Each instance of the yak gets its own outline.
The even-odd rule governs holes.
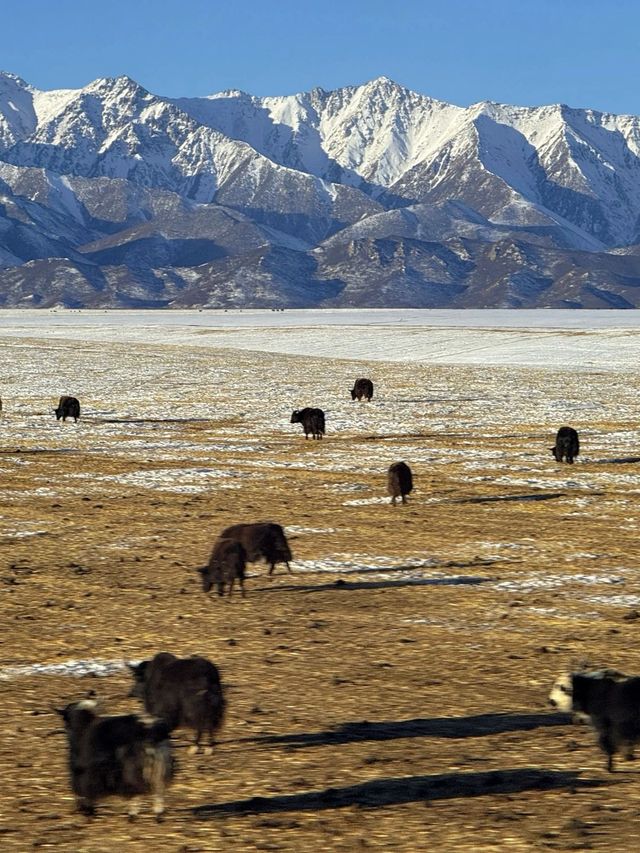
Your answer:
[[[564,676],[557,680],[549,698],[551,705],[561,711],[569,711],[587,718],[598,734],[599,745],[607,757],[607,770],[613,773],[613,756],[620,751],[630,761],[634,756],[634,746],[640,739],[640,678],[625,676],[613,669],[593,672],[575,672]]]
[[[310,433],[313,439],[321,439],[325,433],[325,416],[324,411],[318,408],[310,408],[308,407],[301,410],[295,410],[292,414],[290,423],[301,423],[305,436],[307,440]]]
[[[95,815],[97,801],[114,794],[130,800],[129,816],[131,820],[137,816],[140,805],[139,797],[145,793],[153,796],[153,811],[157,819],[164,813],[164,793],[173,776],[174,766],[167,723],[160,720],[148,722],[136,715],[102,716],[98,713],[96,701],[84,700],[69,704],[64,709],[56,709],[63,719],[68,740],[70,779],[78,811],[88,816]]]
[[[350,392],[352,400],[356,400],[361,401],[363,397],[368,401],[372,399],[374,390],[372,381],[366,378],[360,378],[355,381],[354,387]]]
[[[404,461],[394,463],[389,467],[387,478],[388,492],[391,497],[391,503],[395,506],[397,497],[401,497],[402,504],[406,504],[406,496],[413,490],[413,481],[411,469]]]
[[[204,732],[208,733],[210,748],[213,744],[215,732],[222,726],[226,705],[219,672],[216,666],[204,657],[194,656],[182,659],[163,651],[155,655],[152,659],[129,665],[134,679],[134,684],[129,695],[142,700],[147,713],[164,721],[170,731],[182,727],[194,729],[196,734],[193,750],[199,752],[201,739]]]
[[[239,581],[242,598],[246,597],[244,586],[246,563],[246,552],[242,544],[238,540],[221,537],[215,542],[208,565],[198,569],[202,579],[203,591],[207,594],[215,584],[220,597],[224,595],[226,585],[229,584],[229,598],[232,594],[235,580]]]
[[[58,406],[54,411],[56,416],[56,420],[60,420],[61,417],[63,421],[66,421],[67,417],[73,417],[75,422],[77,422],[80,415],[80,405],[77,398],[70,396],[61,396],[59,402]]]
[[[574,458],[578,456],[580,451],[578,432],[572,427],[562,426],[557,433],[555,446],[551,448],[551,453],[558,462],[565,460],[568,464],[573,464]]]
[[[238,542],[244,550],[246,561],[251,563],[263,560],[270,564],[269,575],[273,574],[276,563],[285,563],[287,570],[291,573],[289,562],[293,559],[291,549],[282,526],[272,522],[251,523],[237,524],[226,528],[220,533],[219,540],[232,540]]]

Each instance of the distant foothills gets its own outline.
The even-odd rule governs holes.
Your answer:
[[[557,105],[529,109],[484,102],[463,109],[411,91],[383,77],[359,86],[263,99],[235,90],[204,97],[171,99],[152,94],[128,77],[99,79],[79,90],[39,91],[13,74],[0,74],[0,307],[209,307],[214,308],[395,307],[634,308],[640,304],[640,119]]]

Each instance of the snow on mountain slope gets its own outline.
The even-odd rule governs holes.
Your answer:
[[[365,237],[377,239],[384,238],[410,238],[432,242],[463,238],[495,242],[515,233],[521,238],[533,243],[561,248],[574,248],[589,251],[601,251],[604,246],[589,235],[557,217],[549,216],[546,209],[524,202],[520,205],[519,216],[511,215],[508,222],[487,219],[460,202],[446,201],[436,204],[417,204],[372,215],[342,229],[326,241],[324,245],[338,245]]]
[[[36,296],[46,305],[49,277],[57,299],[129,300],[152,305],[224,302],[225,281],[239,304],[303,304],[304,300],[372,304],[485,304],[486,297],[507,304],[640,304],[640,283],[634,251],[623,260],[614,248],[640,243],[640,119],[554,105],[526,108],[483,102],[462,108],[415,93],[384,77],[360,85],[264,99],[233,90],[202,98],[168,99],[149,92],[129,77],[101,78],[78,90],[39,91],[14,75],[0,74],[0,267],[19,266],[23,273],[0,277],[19,301]],[[74,285],[64,290],[66,268]]]
[[[549,208],[599,240],[613,244],[637,239],[640,210],[640,119],[632,116],[614,116],[590,110],[573,110],[563,105],[534,108],[520,108],[485,102],[464,109],[414,93],[383,77],[363,85],[326,92],[320,90],[283,97],[257,98],[244,93],[227,92],[200,99],[183,98],[176,102],[195,119],[236,139],[242,139],[275,162],[358,187],[364,180],[375,197],[384,187],[414,200],[428,200],[429,192],[444,184],[449,191],[454,176],[459,184],[469,183],[471,151],[482,170],[500,179],[526,201]],[[456,196],[464,199],[463,186],[457,186]]]
[[[284,167],[263,156],[246,143],[226,137],[214,129],[201,125],[172,103],[151,94],[127,77],[100,79],[73,93],[56,94],[47,101],[40,95],[35,99],[40,107],[38,124],[30,135],[24,135],[2,154],[4,160],[15,165],[41,168],[57,174],[90,177],[102,176],[125,179],[139,185],[168,189],[202,202],[210,202],[220,192],[232,197],[236,206],[260,210],[267,206],[276,210],[282,206],[284,214],[313,214],[314,210],[322,210],[327,230],[335,197],[342,192],[339,186],[333,189],[312,175]],[[294,198],[307,200],[311,211],[299,210]],[[258,197],[266,184],[270,197],[264,200]]]
[[[22,79],[12,74],[0,72],[0,153],[33,131],[37,124],[37,120],[33,104],[32,90]]]
[[[329,179],[360,186],[363,180],[380,187],[388,187],[413,166],[436,149],[452,134],[465,113],[463,109],[417,94],[382,77],[361,86],[348,87],[330,92],[319,89],[290,96],[259,98],[240,92],[224,92],[204,98],[182,98],[174,102],[197,120],[233,138],[243,140],[276,162]]]

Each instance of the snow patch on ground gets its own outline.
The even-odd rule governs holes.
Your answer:
[[[573,583],[591,586],[600,585],[612,585],[624,583],[625,579],[619,575],[577,574],[558,575],[542,573],[538,575],[532,575],[520,580],[507,580],[495,583],[494,588],[501,591],[512,592],[525,592],[546,589],[554,589]]]
[[[128,663],[138,664],[140,661],[110,660],[102,660],[94,659],[72,660],[51,664],[37,663],[0,667],[0,680],[6,680],[37,675],[57,675],[75,677],[82,677],[88,675],[93,675],[102,677],[111,675],[126,669]]]

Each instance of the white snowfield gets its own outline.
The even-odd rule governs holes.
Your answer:
[[[591,311],[551,310],[438,310],[400,309],[249,311],[103,311],[54,309],[50,310],[0,310],[0,344],[2,337],[143,343],[239,349],[324,358],[449,364],[526,366],[578,370],[614,370],[635,369],[640,362],[640,314],[632,310]]]

